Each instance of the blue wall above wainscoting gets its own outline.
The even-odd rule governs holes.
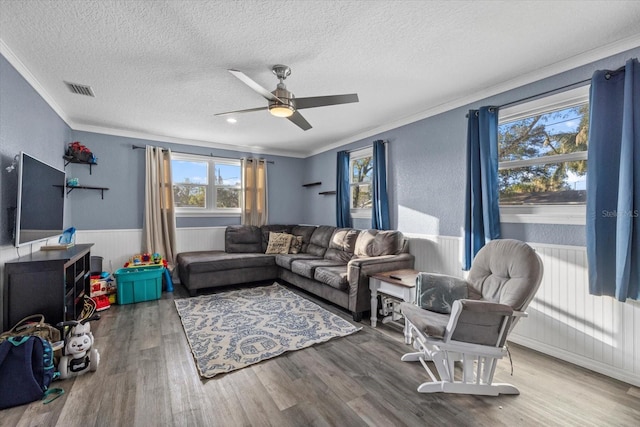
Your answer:
[[[388,140],[388,185],[392,227],[408,233],[455,236],[461,236],[464,216],[466,117],[467,110],[485,105],[499,105],[513,102],[589,78],[596,69],[616,69],[629,58],[640,57],[640,47],[463,107],[458,108],[349,143],[304,159],[275,156],[263,156],[276,163],[269,165],[269,222],[277,223],[335,224],[335,195],[320,195],[319,192],[336,190],[336,152],[343,149],[352,150],[369,146],[374,139]],[[74,164],[67,166],[67,177],[79,177],[80,184],[108,187],[102,200],[98,191],[74,190],[67,199],[67,224],[82,230],[141,229],[143,214],[144,150],[132,150],[132,145],[156,145],[183,152],[239,158],[248,153],[161,142],[72,130],[9,63],[4,57],[0,57],[0,151],[2,165],[0,187],[0,245],[10,245],[7,208],[14,204],[17,178],[5,171],[15,154],[23,150],[58,167],[63,167],[62,155],[67,143],[77,140],[89,147],[99,159],[91,174],[87,166]],[[532,242],[584,246],[584,226],[504,223],[502,227],[504,237],[513,237]],[[238,224],[239,218],[205,218],[183,217],[178,219],[178,227],[200,227]],[[364,228],[369,226],[369,219],[356,219],[353,226]],[[302,187],[305,183],[322,181],[320,186]]]
[[[64,165],[63,156],[66,143],[70,139],[71,129],[4,57],[0,55],[0,242],[0,246],[13,245],[12,236],[8,230],[14,226],[10,222],[9,209],[16,207],[18,177],[17,169],[7,173],[6,168],[10,166],[15,156],[23,151],[61,170]],[[65,214],[65,225],[72,223],[68,202]]]
[[[374,135],[335,149],[306,158],[305,181],[323,181],[322,189],[335,189],[336,153],[340,150],[350,150],[371,146],[373,141],[380,139],[387,141],[388,188],[391,210],[391,226],[404,232],[431,235],[461,236],[464,219],[466,135],[467,122],[465,116],[469,110],[488,105],[502,105],[543,93],[590,78],[596,69],[616,69],[623,65],[628,58],[640,57],[640,47],[543,80],[458,108]],[[563,225],[502,223],[502,237],[511,237],[531,242],[585,246],[585,226]],[[305,195],[305,217],[309,222],[335,224],[335,196],[318,196],[316,191],[307,191]]]
[[[99,193],[76,191],[68,197],[73,198],[71,206],[75,226],[80,229],[88,230],[97,229],[141,229],[143,224],[144,194],[145,150],[141,149],[132,150],[133,145],[142,146],[149,145],[160,146],[171,150],[208,156],[212,154],[216,156],[235,158],[248,157],[249,153],[130,138],[89,132],[73,131],[73,137],[91,149],[98,158],[98,165],[93,168],[91,176],[86,165],[69,165],[67,169],[75,177],[79,177],[81,185],[110,187],[102,201]],[[303,221],[301,199],[304,159],[275,156],[260,156],[275,163],[268,164],[269,218],[271,223],[299,223]],[[197,227],[222,226],[240,223],[240,217],[177,217],[177,227]]]

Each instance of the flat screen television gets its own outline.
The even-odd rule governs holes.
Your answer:
[[[44,240],[62,234],[64,227],[64,193],[66,180],[65,172],[21,151],[18,166],[18,188],[15,233],[15,243],[16,247]]]

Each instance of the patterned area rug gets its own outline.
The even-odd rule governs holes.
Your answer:
[[[289,351],[297,350],[338,337],[349,335],[361,329],[279,285],[275,283],[269,286],[236,290],[223,293],[176,300],[175,303],[179,314],[199,372],[202,377],[211,378],[218,374],[233,371],[267,359],[275,357]]]

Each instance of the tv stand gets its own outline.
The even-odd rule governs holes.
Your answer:
[[[39,251],[5,263],[5,273],[3,323],[3,329],[7,330],[25,317],[34,314],[43,314],[47,323],[54,325],[60,322],[70,320],[77,320],[82,311],[84,303],[84,296],[88,291],[90,283],[90,249],[94,244],[77,244],[67,250]]]

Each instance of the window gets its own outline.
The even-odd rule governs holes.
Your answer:
[[[373,164],[373,147],[367,148],[350,153],[350,169],[349,173],[350,179],[350,204],[352,217],[356,218],[361,217],[370,218],[372,206],[372,186]]]
[[[242,193],[241,182],[241,171],[240,160],[226,159],[191,155],[177,154],[173,153],[172,158],[172,174],[174,197],[174,203],[177,213],[183,216],[194,215],[222,215],[229,214],[236,215],[240,214],[240,202]]]
[[[587,151],[589,110],[588,99],[588,85],[500,111],[500,122],[498,131],[499,189],[501,221],[565,224],[585,224]]]

